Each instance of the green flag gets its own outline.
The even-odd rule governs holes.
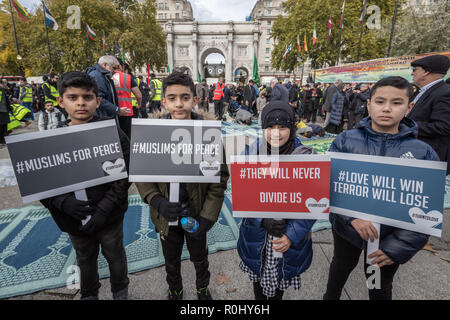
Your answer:
[[[202,78],[200,73],[198,70],[198,80],[200,84],[202,82]]]
[[[167,65],[167,69],[169,74],[170,74],[170,67],[171,66]]]
[[[258,64],[257,60],[256,53],[254,55],[253,72],[253,81],[258,85],[260,84],[260,80],[258,70]]]

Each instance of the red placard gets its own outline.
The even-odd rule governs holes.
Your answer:
[[[330,177],[330,157],[325,155],[294,155],[290,156],[266,157],[262,160],[256,156],[246,157],[242,156],[234,157],[231,164],[231,176],[233,216],[238,217],[266,218],[313,219],[328,219],[329,207]]]

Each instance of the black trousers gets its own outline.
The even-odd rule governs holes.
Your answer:
[[[132,121],[132,117],[130,116],[119,116],[119,125],[122,130],[126,134],[129,139],[131,139],[131,133]]]
[[[326,293],[323,298],[325,300],[339,300],[341,296],[342,290],[349,276],[358,263],[360,255],[363,250],[355,246],[340,236],[333,230],[334,248],[334,255],[330,267]],[[370,300],[392,300],[392,285],[394,276],[400,265],[394,263],[394,264],[380,268],[380,289],[369,289],[369,296]],[[366,272],[369,266],[366,261],[366,257],[364,269],[366,278],[369,278],[372,274]],[[364,254],[366,256],[366,252],[364,249]]]
[[[175,290],[180,291],[183,287],[181,273],[181,256],[185,238],[186,240],[186,244],[190,255],[190,259],[193,263],[196,271],[196,288],[199,289],[203,288],[209,285],[210,277],[208,256],[207,239],[206,234],[199,238],[193,238],[179,226],[171,226],[167,237],[161,236],[161,240],[163,252],[165,259],[166,279],[170,290]]]
[[[111,291],[114,293],[124,289],[128,286],[129,282],[127,264],[127,260],[125,250],[123,243],[123,221],[106,227],[106,228],[92,235],[81,236],[69,235],[76,253],[77,262],[80,269],[80,278],[81,298],[96,296],[101,285],[99,281],[98,268],[98,260],[99,248],[101,245],[102,253],[108,262],[110,273]]]
[[[221,120],[224,112],[224,103],[223,99],[219,100],[214,100],[215,114],[218,119]]]
[[[255,300],[282,300],[282,299],[284,292],[283,290],[276,289],[276,293],[274,297],[267,297],[267,296],[263,294],[263,289],[260,284],[259,282],[253,282],[253,286],[254,290]]]
[[[319,99],[313,99],[311,102],[311,110],[312,108],[311,115],[311,122],[314,123],[316,122],[317,115],[319,107]]]
[[[7,123],[5,124],[0,124],[0,143],[4,144],[6,143],[5,140],[5,136],[7,136],[7,128],[8,124]]]
[[[303,115],[306,120],[306,122],[310,122],[311,121],[312,111],[313,106],[311,101],[307,101],[309,102],[302,103],[303,113]]]

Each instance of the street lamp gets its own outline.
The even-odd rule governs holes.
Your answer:
[[[22,64],[22,59],[23,59],[21,55],[19,53],[17,56],[17,59],[19,63],[20,76],[24,77],[25,75]]]

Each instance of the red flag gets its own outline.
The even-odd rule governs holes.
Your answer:
[[[332,22],[331,15],[330,15],[328,23],[328,30],[329,28],[328,37],[328,41],[329,43],[331,39],[332,29]]]
[[[313,37],[313,41],[312,39],[313,44],[314,46],[317,40],[316,27],[316,21],[314,24]]]
[[[299,35],[297,35],[297,40],[298,48],[298,52],[301,52],[302,50],[300,40]]]
[[[102,49],[103,51],[105,50],[106,40],[105,33],[103,30],[102,43]]]
[[[341,29],[343,29],[343,24],[344,20],[343,22],[345,7],[345,0],[344,0],[343,5],[341,11],[340,26]]]
[[[151,69],[150,64],[150,59],[148,59],[147,67],[148,69],[148,75],[147,82],[149,83],[147,83],[149,86],[150,82],[150,67]]]

